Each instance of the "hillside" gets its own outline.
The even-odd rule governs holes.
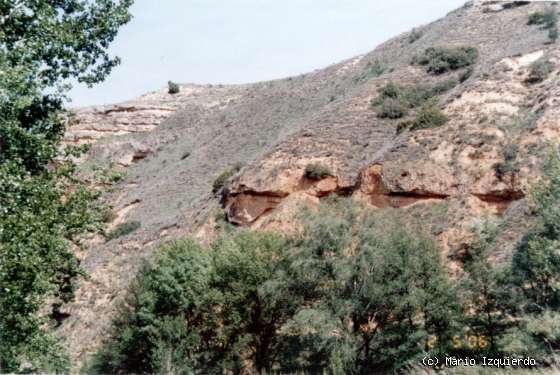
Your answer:
[[[109,231],[126,222],[138,222],[141,226],[132,233],[107,241],[100,236],[90,239],[90,250],[79,253],[89,278],[80,282],[75,301],[63,309],[69,316],[57,330],[77,365],[96,349],[106,335],[115,311],[138,269],[160,244],[190,233],[207,242],[213,236],[216,213],[223,209],[228,221],[239,226],[287,231],[295,227],[294,215],[300,202],[317,202],[331,193],[348,196],[376,207],[396,207],[423,218],[442,246],[442,255],[453,272],[457,273],[463,252],[472,237],[470,227],[491,215],[503,217],[507,223],[493,256],[498,262],[511,258],[512,250],[530,221],[526,197],[537,175],[549,142],[559,142],[560,50],[557,43],[550,43],[547,30],[527,22],[530,13],[546,8],[546,3],[509,2],[472,2],[435,22],[389,40],[370,53],[303,75],[275,81],[233,86],[211,85],[181,85],[181,92],[172,96],[164,89],[122,104],[76,110],[77,120],[65,136],[66,143],[91,143],[91,148],[80,164],[83,173],[105,190],[102,200],[113,206],[114,216],[110,217]],[[442,126],[426,129],[397,131],[403,120],[415,121],[416,107],[401,119],[379,118],[380,107],[372,104],[390,81],[402,87],[446,85],[435,98],[449,120]],[[435,74],[424,65],[410,63],[429,48],[475,47],[479,53],[475,64]],[[539,83],[530,77],[533,62],[548,60],[555,68]],[[223,190],[213,193],[213,182],[223,171],[236,171]],[[306,167],[318,163],[329,170],[318,178],[306,178]],[[120,177],[99,183],[103,173]],[[501,173],[499,166],[514,168],[515,174]]]

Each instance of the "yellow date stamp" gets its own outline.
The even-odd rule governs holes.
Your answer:
[[[484,349],[488,347],[489,343],[485,335],[462,334],[464,335],[455,335],[451,337],[450,342],[454,349]],[[426,345],[430,350],[436,347],[440,341],[438,337],[434,335],[430,335],[427,340]]]

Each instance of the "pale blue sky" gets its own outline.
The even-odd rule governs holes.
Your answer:
[[[133,20],[123,28],[110,49],[122,58],[122,63],[104,83],[90,89],[84,86],[76,86],[71,94],[72,106],[112,103],[134,98],[144,93],[165,86],[168,80],[184,83],[246,83],[285,77],[311,71],[369,51],[389,38],[418,26],[435,20],[463,4],[465,0],[188,0],[137,0],[131,10],[134,16]]]

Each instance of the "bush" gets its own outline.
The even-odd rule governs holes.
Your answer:
[[[176,94],[180,92],[180,88],[179,84],[176,83],[171,81],[168,81],[168,93],[174,95],[172,94]]]
[[[529,14],[528,21],[527,25],[536,25],[543,24],[544,22],[544,13],[542,12],[533,12]]]
[[[416,57],[413,62],[427,66],[427,72],[435,74],[441,74],[450,71],[470,66],[476,63],[478,56],[478,50],[473,47],[440,48],[439,48],[433,47],[426,49],[422,55]]]
[[[326,166],[322,164],[318,163],[311,163],[306,166],[304,174],[305,177],[312,180],[319,180],[329,176],[332,176],[330,169]]]
[[[434,96],[442,94],[452,89],[456,86],[457,86],[459,82],[455,78],[451,78],[444,81],[438,83],[431,88],[432,97],[433,96]]]
[[[241,169],[241,166],[242,165],[238,164],[226,170],[225,170],[217,176],[213,183],[212,188],[212,193],[216,193],[222,189],[230,178]]]
[[[104,207],[101,213],[101,218],[104,223],[109,223],[113,221],[117,218],[117,214],[113,211],[112,207]]]
[[[412,29],[408,37],[408,42],[411,44],[415,42],[420,39],[423,35],[423,33],[415,29]]]
[[[401,132],[406,129],[408,129],[412,131],[415,130],[425,129],[438,127],[444,125],[448,121],[448,117],[436,106],[435,102],[431,102],[431,101],[422,106],[422,108],[418,112],[415,118],[411,120],[402,122],[397,128],[397,132]]]
[[[387,84],[379,90],[379,95],[381,99],[391,98],[395,99],[399,97],[401,93],[401,87],[394,83],[394,82],[390,82]]]
[[[384,73],[386,69],[386,65],[381,61],[380,60],[376,60],[372,63],[373,62],[368,62],[366,68],[366,77],[376,77],[380,76]]]
[[[320,369],[335,368],[341,374],[364,374],[376,372],[392,373],[412,361],[425,349],[426,339],[431,335],[437,336],[441,344],[440,350],[444,351],[457,309],[454,291],[443,271],[436,246],[422,229],[404,221],[395,211],[385,209],[381,212],[363,211],[349,200],[332,197],[316,211],[308,211],[302,218],[304,229],[297,246],[298,250],[291,259],[288,281],[296,295],[302,295],[306,301],[287,325],[287,331],[294,335],[293,346],[300,360],[295,363],[309,363],[306,369],[310,373],[321,373]],[[319,371],[312,371],[311,364]]]
[[[394,99],[388,99],[382,102],[377,115],[379,118],[383,118],[396,119],[401,118],[406,115],[408,111],[401,101]]]
[[[558,16],[554,9],[550,8],[543,12],[537,11],[539,12],[534,12],[529,15],[528,21],[528,25],[544,25],[544,27],[548,29],[553,27],[556,25]]]
[[[544,81],[553,70],[554,69],[554,65],[550,60],[542,58],[531,64],[529,71],[529,75],[526,81],[529,83],[536,83]]]
[[[558,20],[558,14],[552,7],[543,12],[534,12],[529,15],[528,25],[543,25],[544,29],[549,29],[548,36],[551,42],[555,42],[558,38],[558,30],[557,26]]]
[[[135,231],[141,227],[141,223],[138,221],[130,221],[128,222],[122,223],[118,225],[108,234],[106,236],[107,241],[109,241],[120,237],[125,236]]]
[[[399,118],[405,116],[408,108],[415,108],[421,106],[430,99],[442,94],[456,86],[458,83],[456,79],[452,78],[436,84],[432,86],[424,84],[419,84],[408,86],[400,86],[391,81],[379,90],[379,97],[372,102],[373,106],[379,105],[382,106],[379,117],[384,118]],[[394,112],[396,117],[390,117]],[[382,108],[386,103],[385,110]],[[403,115],[398,115],[401,111]]]

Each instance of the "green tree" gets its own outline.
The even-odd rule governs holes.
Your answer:
[[[497,228],[487,223],[478,235],[480,237],[469,246],[468,256],[464,266],[465,275],[461,281],[461,292],[467,323],[469,330],[468,335],[474,335],[484,343],[474,345],[474,351],[493,354],[499,353],[500,349],[499,343],[508,330],[514,323],[513,317],[517,303],[512,287],[511,278],[511,268],[494,265],[489,260],[490,250],[494,244]]]
[[[454,297],[453,287],[445,275],[435,243],[420,229],[410,225],[392,211],[376,212],[359,212],[349,200],[335,200],[307,218],[299,252],[293,262],[292,280],[306,299],[303,306],[287,326],[291,335],[297,337],[303,352],[314,353],[305,360],[311,367],[330,367],[334,373],[369,373],[374,369],[396,370],[417,357],[425,350],[428,337],[434,335],[437,339],[437,352],[445,352],[460,309]]]
[[[224,370],[239,373],[252,363],[258,373],[272,369],[280,352],[279,328],[291,314],[294,305],[283,284],[277,284],[275,275],[280,272],[286,259],[282,253],[286,247],[285,239],[276,235],[244,231],[230,237],[217,240],[208,250],[192,240],[178,241],[162,248],[157,256],[154,264],[146,266],[138,278],[126,303],[115,322],[115,331],[112,337],[95,356],[90,371],[94,373],[181,373],[221,374]]]
[[[78,262],[70,250],[70,243],[78,241],[80,234],[97,228],[98,216],[92,202],[96,195],[88,190],[76,179],[75,169],[68,157],[77,153],[77,148],[61,152],[60,142],[66,126],[62,114],[68,79],[73,78],[90,85],[102,81],[119,61],[107,54],[107,48],[116,35],[119,27],[130,19],[128,8],[133,1],[93,1],[79,0],[45,1],[12,0],[0,2],[0,360],[0,372],[41,370],[61,371],[69,364],[53,339],[43,331],[47,319],[38,317],[37,313],[49,297],[53,300],[53,317],[57,317],[61,305],[72,298],[74,278],[80,273]]]
[[[526,309],[533,311],[548,307],[560,308],[560,255],[557,250],[560,243],[560,157],[556,148],[544,166],[545,178],[533,191],[533,198],[536,220],[536,224],[526,235],[519,245],[514,258],[514,271],[517,283],[526,296],[529,303]]]
[[[298,302],[293,299],[285,283],[281,282],[283,271],[288,260],[284,254],[288,243],[280,236],[267,233],[242,232],[231,238],[224,238],[212,244],[213,256],[212,286],[218,298],[217,302],[220,307],[221,335],[224,339],[222,346],[224,351],[221,368],[235,372],[245,369],[247,360],[253,363],[257,373],[270,372],[278,359],[280,340],[278,330],[291,314]]]
[[[184,240],[169,244],[161,248],[154,263],[145,265],[131,289],[131,292],[115,321],[115,330],[112,337],[94,357],[90,371],[94,373],[117,373],[123,371],[131,373],[170,373],[172,369],[179,373],[189,373],[196,368],[203,368],[202,361],[211,362],[209,357],[205,357],[204,353],[214,348],[216,337],[215,317],[211,302],[213,295],[209,290],[212,264],[211,254],[194,240]]]

